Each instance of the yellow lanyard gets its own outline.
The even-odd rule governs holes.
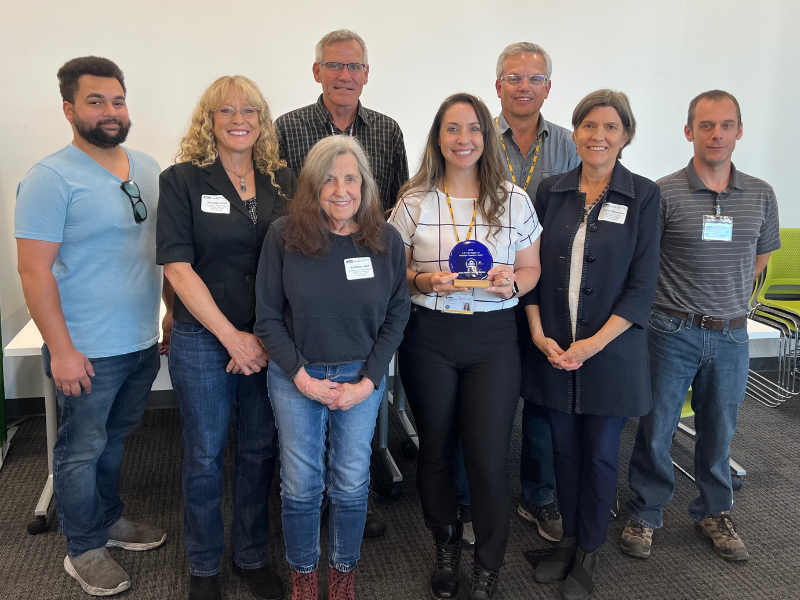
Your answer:
[[[444,190],[451,217],[453,224],[455,235],[458,243],[460,243],[460,238],[457,231],[455,220],[450,198],[447,189],[444,185]],[[473,229],[475,225],[477,206],[477,202],[475,202],[471,223],[468,232],[466,236],[465,241],[469,240]]]
[[[524,186],[523,190],[527,192],[527,189],[536,165],[540,148],[541,136],[537,136],[537,143],[532,161],[532,164]],[[512,183],[516,185],[516,181],[512,166],[507,151],[503,134],[500,134],[500,139],[502,147],[504,151],[512,181]],[[495,125],[499,133],[499,117],[495,119]]]

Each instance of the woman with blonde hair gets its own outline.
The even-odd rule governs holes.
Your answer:
[[[512,427],[519,399],[520,360],[514,311],[519,296],[533,289],[539,278],[539,237],[541,230],[529,198],[522,189],[506,181],[496,133],[488,109],[479,98],[462,92],[445,99],[433,120],[420,170],[403,188],[390,220],[400,232],[405,245],[412,311],[399,352],[400,373],[417,426],[419,438],[417,481],[426,526],[434,533],[435,559],[429,587],[434,599],[451,600],[460,597],[459,570],[462,524],[458,521],[453,458],[460,437],[471,494],[472,523],[475,535],[475,556],[469,600],[490,600],[495,597],[498,578],[509,536],[510,502],[506,463]],[[456,287],[459,278],[481,287]]]
[[[261,342],[252,333],[255,316],[255,278],[261,247],[271,223],[284,213],[295,183],[293,174],[279,158],[277,139],[267,103],[255,83],[243,76],[224,76],[214,82],[200,98],[174,164],[161,174],[157,234],[157,262],[164,265],[165,274],[176,293],[169,361],[171,380],[180,405],[183,427],[184,543],[191,573],[190,600],[214,600],[222,598],[218,578],[225,546],[225,534],[220,507],[223,493],[223,463],[232,408],[236,407],[236,458],[233,485],[232,566],[259,599],[283,598],[283,585],[268,563],[268,500],[277,453],[277,435],[265,377],[268,356]]]

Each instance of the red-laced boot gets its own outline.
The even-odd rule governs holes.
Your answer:
[[[331,567],[329,571],[328,594],[328,600],[355,600],[354,583],[354,569],[346,573],[342,573]]]
[[[309,573],[300,573],[295,571],[291,571],[292,587],[292,595],[291,600],[319,600],[317,571],[316,569]]]

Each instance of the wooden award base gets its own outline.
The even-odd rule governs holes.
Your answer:
[[[486,288],[490,286],[491,282],[486,279],[482,280],[466,279],[457,279],[452,282],[455,287],[472,288]]]

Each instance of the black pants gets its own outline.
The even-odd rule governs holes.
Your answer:
[[[569,413],[550,409],[550,417],[559,505],[562,515],[564,536],[578,536],[580,547],[586,552],[592,552],[598,549],[606,540],[611,508],[617,488],[620,436],[626,422],[627,417],[610,417]]]
[[[471,505],[475,539],[475,560],[485,568],[497,569],[501,567],[509,535],[510,503],[507,458],[511,433],[519,398],[520,362],[513,309],[470,315],[453,315],[416,307],[412,311],[399,352],[400,374],[413,414],[419,437],[417,481],[426,526],[432,528],[457,524],[457,509],[453,458],[460,435],[471,493]]]

